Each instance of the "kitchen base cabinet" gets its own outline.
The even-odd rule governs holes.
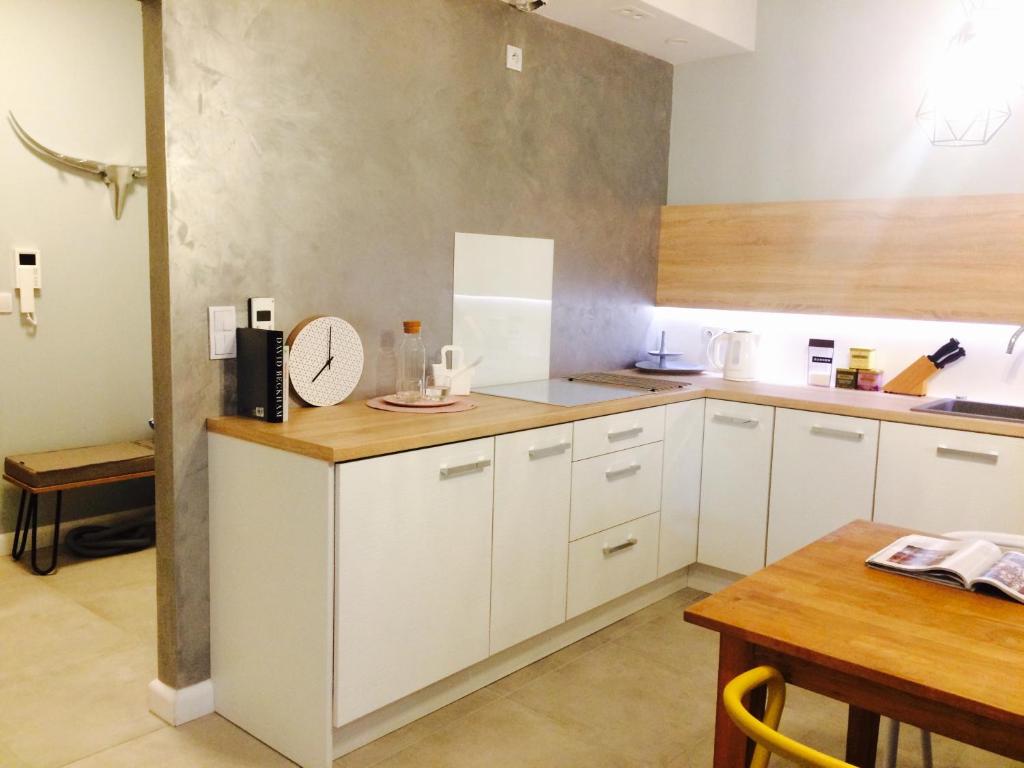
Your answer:
[[[737,402],[708,399],[705,406],[705,416],[698,555],[699,563],[737,573],[749,574],[764,566],[771,465],[774,408]]]
[[[490,636],[490,653],[496,653],[565,621],[573,428],[570,424],[503,435],[496,438]]]
[[[879,429],[878,421],[820,413],[777,408],[775,418],[766,560],[769,564],[856,519],[871,520]]]
[[[1024,534],[1024,439],[894,423],[883,423],[881,429],[874,520],[938,534],[958,530],[983,530]]]
[[[488,438],[340,464],[337,469],[337,530],[335,638],[335,726],[341,726],[488,657],[489,645],[494,438]]]
[[[216,712],[304,767],[328,768],[331,749],[333,660],[335,464],[217,434],[208,435],[209,462],[210,612],[211,674]]]
[[[569,564],[567,618],[572,618],[648,583],[656,579],[659,526],[659,514],[653,514],[570,543]]]
[[[658,570],[659,577],[692,564],[697,560],[697,548],[705,406],[704,400],[671,404],[666,407],[661,510]]]

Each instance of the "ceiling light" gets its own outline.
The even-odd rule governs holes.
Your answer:
[[[508,4],[523,12],[531,12],[539,9],[547,4],[544,0],[503,0]]]
[[[633,6],[624,6],[610,9],[612,13],[624,18],[635,21],[641,21],[652,17],[652,14]]]

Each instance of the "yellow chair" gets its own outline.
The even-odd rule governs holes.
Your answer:
[[[725,685],[722,696],[724,708],[735,725],[756,744],[749,768],[766,768],[772,753],[782,756],[799,765],[811,768],[857,768],[848,763],[820,752],[783,735],[777,731],[785,701],[785,682],[780,672],[771,666],[764,665],[741,674]],[[756,718],[744,706],[743,699],[754,690],[767,685],[767,694],[763,721]]]

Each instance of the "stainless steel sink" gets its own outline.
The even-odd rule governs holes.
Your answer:
[[[981,402],[962,399],[947,399],[912,408],[912,411],[944,414],[983,419],[1024,423],[1024,406],[1018,406]]]

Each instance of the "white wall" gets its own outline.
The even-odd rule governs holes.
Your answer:
[[[141,15],[137,0],[0,0],[0,255],[0,292],[13,291],[12,248],[20,246],[41,250],[43,289],[37,299],[38,331],[34,333],[14,314],[0,317],[0,455],[147,437],[152,407],[146,186],[135,186],[120,221],[114,221],[108,190],[102,183],[73,172],[61,171],[30,153],[16,138],[5,118],[9,109],[39,141],[61,152],[105,162],[145,163]],[[71,517],[151,503],[145,482],[116,492],[73,492],[66,502]],[[0,493],[0,530],[11,529],[18,496],[5,482]]]
[[[675,71],[668,203],[677,204],[1024,192],[1024,114],[1015,114],[988,146],[971,148],[933,147],[914,118],[935,64],[965,17],[960,0],[761,0],[758,7],[757,52],[680,65]],[[1024,101],[1018,96],[1013,106],[1019,113]]]
[[[756,52],[677,66],[675,72],[669,192],[669,204],[891,197],[1024,192],[1024,114],[1015,114],[988,146],[965,148],[933,147],[914,118],[935,63],[965,18],[960,0],[760,0]],[[667,328],[670,342],[700,359],[700,327],[747,328],[762,333],[760,380],[790,384],[806,384],[806,346],[810,337],[834,338],[844,367],[849,346],[877,346],[881,366],[889,377],[920,355],[932,352],[952,335],[962,341],[970,356],[932,380],[930,395],[961,396],[1024,404],[1024,344],[1013,358],[1004,353],[1012,327],[978,324],[659,308],[650,335]],[[1018,95],[1013,106],[1018,113],[1024,104]]]

